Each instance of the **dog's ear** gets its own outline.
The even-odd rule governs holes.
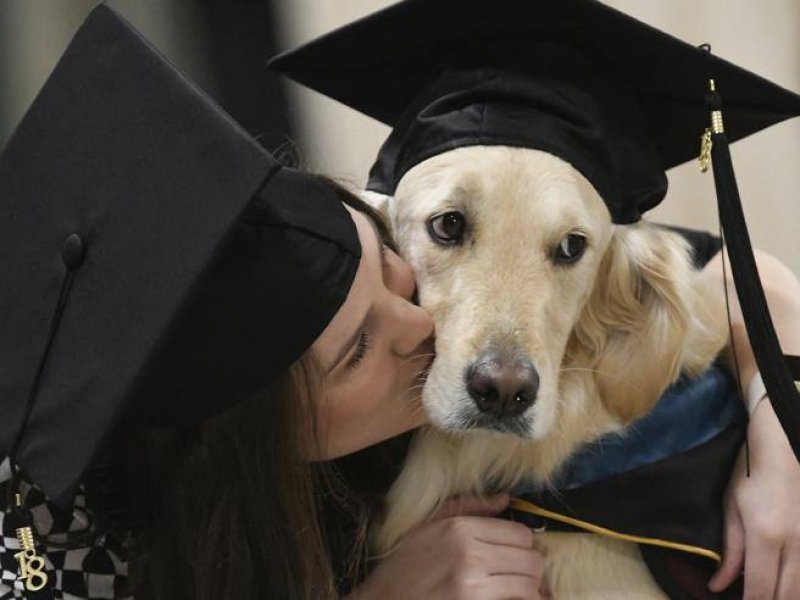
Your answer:
[[[604,257],[588,302],[584,308],[573,336],[571,353],[583,355],[581,362],[589,362],[595,376],[601,398],[610,412],[626,423],[648,412],[667,387],[683,372],[696,373],[707,367],[727,341],[723,312],[699,272],[692,265],[689,246],[679,234],[646,223],[617,227]]]
[[[384,220],[387,224],[391,224],[391,219],[390,210],[393,196],[391,196],[368,190],[358,190],[354,192],[358,197],[381,214]]]

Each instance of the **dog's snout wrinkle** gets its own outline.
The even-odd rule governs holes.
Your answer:
[[[498,355],[490,353],[482,356],[470,366],[466,374],[466,385],[468,393],[482,413],[501,420],[519,417],[534,403],[539,388],[539,375],[529,360],[504,360]]]

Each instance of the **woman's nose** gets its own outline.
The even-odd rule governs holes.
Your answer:
[[[392,350],[396,355],[405,357],[414,353],[422,343],[433,335],[434,327],[433,319],[426,310],[404,298],[397,296],[394,302],[393,315]],[[414,294],[412,289],[410,296]]]
[[[387,258],[390,276],[386,286],[394,296],[391,303],[392,307],[392,315],[393,337],[392,350],[397,356],[408,356],[417,350],[421,343],[432,336],[434,328],[433,320],[427,311],[415,304],[413,300],[416,290],[416,284],[412,269],[408,263],[392,251],[388,251]]]
[[[393,251],[387,249],[387,258],[389,277],[387,285],[392,292],[407,300],[411,300],[416,290],[416,284],[413,272],[409,264]]]

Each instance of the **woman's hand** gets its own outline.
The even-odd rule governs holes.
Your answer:
[[[752,416],[748,431],[750,450],[750,478],[746,475],[745,448],[740,452],[726,498],[725,550],[723,563],[710,581],[709,588],[716,592],[723,590],[734,581],[744,568],[745,598],[795,600],[800,592],[800,466],[769,402],[764,399]]]
[[[731,584],[744,569],[745,599],[797,599],[800,588],[800,465],[792,452],[786,436],[768,400],[764,398],[752,415],[748,430],[750,457],[750,478],[746,475],[745,449],[740,452],[727,492],[724,560],[722,564],[710,581],[709,588],[713,591],[721,591]],[[786,266],[765,253],[756,251],[757,265],[773,321],[783,352],[800,355],[800,282]],[[738,358],[742,389],[746,389],[757,369],[730,274],[730,265],[726,255],[728,277],[726,282],[731,303],[732,342]],[[722,279],[722,252],[705,268]]]
[[[414,598],[424,599],[483,600],[504,599],[535,600],[546,597],[540,592],[543,557],[533,549],[533,532],[524,525],[493,517],[507,507],[509,500],[507,493],[482,499],[475,496],[460,496],[450,499],[433,519],[409,533],[394,552],[384,558],[363,584],[354,591],[348,600],[386,600]]]

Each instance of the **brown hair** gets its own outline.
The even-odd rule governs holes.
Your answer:
[[[126,442],[129,492],[126,515],[136,520],[129,524],[130,569],[134,595],[138,599],[201,600],[275,598],[333,598],[332,577],[319,525],[317,500],[313,487],[312,466],[300,458],[302,420],[315,392],[315,367],[306,355],[261,393],[220,415],[183,430],[138,430]]]
[[[115,464],[97,469],[87,485],[88,501],[96,508],[103,530],[123,538],[129,550],[132,591],[137,600],[316,599],[335,598],[365,573],[366,525],[397,462],[387,455],[398,443],[392,441],[331,463],[307,463],[301,456],[309,441],[308,421],[315,413],[322,375],[308,352],[283,375],[256,396],[215,417],[181,430],[136,430],[121,433],[115,440]],[[325,180],[346,204],[371,216],[390,244],[387,228],[373,209],[334,182]]]

